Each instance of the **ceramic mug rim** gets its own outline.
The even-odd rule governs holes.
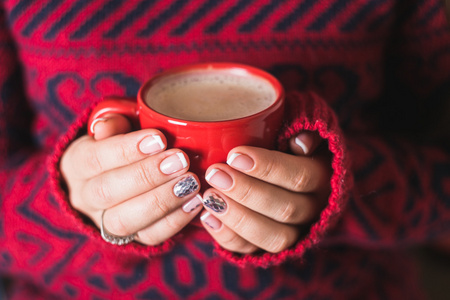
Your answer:
[[[238,63],[216,62],[211,62],[207,63],[200,63],[171,68],[154,76],[142,85],[139,90],[137,95],[138,111],[141,113],[148,114],[153,118],[162,121],[166,120],[167,122],[179,125],[202,126],[222,126],[229,124],[239,123],[260,117],[278,109],[283,104],[284,98],[284,90],[280,82],[274,76],[263,70],[252,66]],[[214,70],[231,72],[241,76],[255,76],[268,81],[275,93],[275,99],[271,105],[264,109],[253,114],[242,117],[227,120],[207,121],[203,121],[187,120],[174,117],[157,112],[148,105],[144,99],[144,95],[149,89],[160,81],[171,76],[176,76],[181,74],[194,72],[204,70]]]

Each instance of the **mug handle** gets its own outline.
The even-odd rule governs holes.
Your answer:
[[[100,121],[108,114],[119,114],[123,115],[128,118],[131,122],[134,128],[139,128],[139,121],[138,114],[137,102],[136,98],[130,97],[106,97],[94,108],[90,115],[87,126],[89,135],[94,137],[94,127],[96,123]]]

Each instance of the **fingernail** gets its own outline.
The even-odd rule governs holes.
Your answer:
[[[206,213],[200,217],[201,221],[205,223],[207,225],[214,230],[218,230],[221,226],[221,222],[215,217],[208,212]]]
[[[175,196],[180,197],[180,198],[190,194],[196,191],[199,187],[199,185],[194,176],[189,176],[185,178],[184,178],[176,183],[173,189]]]
[[[304,132],[297,135],[297,137],[295,139],[295,143],[303,150],[304,154],[308,154],[308,153],[313,142],[312,138],[310,135],[310,134]]]
[[[233,153],[229,158],[227,161],[227,164],[238,169],[244,170],[248,170],[252,169],[254,165],[254,161],[248,156],[243,154],[237,153]]]
[[[109,119],[107,118],[98,118],[94,120],[93,121],[90,126],[90,131],[93,133],[95,133],[95,127],[97,124],[106,122]]]
[[[202,205],[202,198],[201,196],[197,194],[194,198],[185,203],[182,208],[183,210],[184,211],[188,213],[193,211],[197,208]]]
[[[227,207],[227,205],[225,201],[220,197],[216,194],[213,193],[202,199],[203,203],[203,205],[207,207],[217,213],[222,213],[226,211]]]
[[[208,182],[221,189],[225,190],[231,187],[233,183],[233,179],[226,173],[225,172],[218,169],[212,169],[206,176],[205,178]]]
[[[171,174],[183,169],[188,166],[188,164],[184,155],[180,152],[177,153],[172,155],[166,158],[161,162],[160,167],[161,172],[165,174]]]
[[[165,145],[159,135],[153,135],[145,137],[140,143],[139,146],[140,151],[145,154],[150,154],[155,153],[164,149]]]

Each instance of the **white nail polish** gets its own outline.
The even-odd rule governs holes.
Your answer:
[[[187,167],[188,165],[187,161],[185,157],[182,153],[178,152],[177,155],[179,158],[182,164],[183,168]]]
[[[174,173],[183,169],[187,167],[188,165],[187,161],[184,156],[181,152],[179,152],[166,157],[160,164],[160,168],[161,172],[167,175],[170,174]]]
[[[139,144],[139,149],[142,153],[147,154],[151,154],[156,153],[164,149],[165,146],[160,136],[158,135],[152,135],[144,138]]]
[[[233,164],[232,163],[237,157],[241,155],[240,153],[233,153],[229,158],[227,161],[227,164],[229,165]]]
[[[163,148],[164,150],[165,145],[162,140],[160,136],[158,135],[153,135],[153,139],[154,138],[156,143],[158,143],[158,144],[162,150]]]
[[[108,120],[107,118],[98,118],[96,119],[91,123],[90,130],[93,134],[94,133],[95,125],[100,122],[104,122]]]
[[[211,214],[210,212],[206,212],[205,214],[200,217],[201,221],[205,221]]]
[[[216,230],[220,229],[222,223],[215,217],[208,212],[206,213],[200,217],[201,221],[203,222],[211,228],[211,229]]]
[[[201,196],[197,194],[194,198],[185,203],[182,208],[183,211],[188,213],[193,211],[197,209],[198,207],[202,205],[202,198]]]
[[[300,147],[301,147],[305,155],[306,154],[307,154],[309,150],[307,146],[297,137],[295,139],[295,143]]]
[[[212,177],[218,170],[219,169],[212,169],[206,176],[205,178],[207,182],[208,181],[212,178]]]

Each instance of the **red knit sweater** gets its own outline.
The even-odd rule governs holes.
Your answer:
[[[0,9],[0,273],[8,282],[7,293],[14,299],[253,299],[416,299],[422,297],[411,262],[405,254],[405,245],[425,242],[450,230],[450,154],[437,145],[410,142],[417,137],[403,134],[421,129],[418,120],[431,127],[433,119],[425,120],[425,115],[444,103],[450,84],[450,32],[440,0],[279,0],[201,0],[197,1],[111,0],[3,0]],[[86,132],[86,120],[92,106],[105,95],[135,96],[140,84],[159,71],[183,64],[205,61],[231,61],[253,65],[268,70],[282,81],[289,95],[289,106],[279,144],[280,150],[287,150],[286,140],[301,130],[317,130],[327,141],[333,155],[330,199],[319,219],[295,246],[278,254],[238,255],[219,248],[203,228],[190,225],[174,238],[155,248],[134,243],[124,246],[113,246],[103,241],[97,228],[71,207],[59,171],[58,162],[69,143]]]

